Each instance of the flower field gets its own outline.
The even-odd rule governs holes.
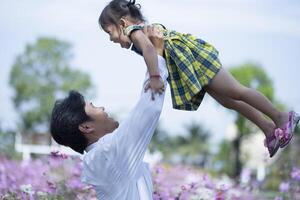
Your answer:
[[[55,152],[50,156],[24,162],[18,161],[10,160],[5,157],[0,157],[0,197],[7,200],[14,199],[83,199],[91,200],[96,199],[94,191],[91,186],[86,185],[80,182],[81,164],[80,159],[66,156],[66,155]],[[281,200],[286,199],[290,199],[291,195],[296,198],[300,197],[299,194],[300,171],[297,167],[291,171],[290,180],[282,182],[278,187],[277,195],[269,198],[263,195],[263,194],[254,183],[236,185],[232,180],[225,176],[212,176],[208,173],[202,170],[186,166],[172,166],[164,164],[165,165],[158,165],[152,168],[154,189],[154,200],[209,200],[211,199],[216,200],[231,199],[229,200],[272,199]]]

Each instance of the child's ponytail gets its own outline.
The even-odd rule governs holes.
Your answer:
[[[130,0],[127,5],[129,9],[130,16],[135,19],[138,19],[144,21],[144,17],[142,15],[141,10],[140,12],[141,6],[140,4],[135,4],[135,0]]]

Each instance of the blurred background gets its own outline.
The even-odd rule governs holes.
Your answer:
[[[0,0],[0,81],[1,85],[0,100],[0,155],[0,196],[7,198],[18,194],[37,195],[37,191],[44,192],[46,198],[52,198],[46,195],[76,195],[84,200],[92,191],[84,186],[68,183],[61,189],[58,182],[70,180],[66,178],[51,180],[42,187],[40,174],[36,173],[36,183],[26,179],[26,174],[30,173],[24,165],[32,165],[38,169],[53,158],[66,159],[65,155],[79,157],[69,149],[57,146],[50,138],[48,127],[51,110],[55,100],[64,97],[70,89],[77,89],[96,105],[103,106],[120,121],[125,118],[137,101],[146,69],[143,58],[132,52],[112,43],[106,33],[99,28],[98,17],[108,1],[100,0],[37,1],[33,0],[20,1],[12,0]],[[236,113],[221,106],[207,95],[197,112],[176,111],[172,107],[169,89],[160,121],[145,159],[152,164],[154,176],[159,179],[164,174],[169,174],[162,182],[154,182],[157,198],[163,199],[183,196],[186,191],[190,197],[196,187],[189,185],[190,190],[182,189],[182,185],[190,182],[181,177],[179,182],[171,186],[166,186],[163,182],[171,182],[175,179],[171,172],[179,166],[198,171],[186,172],[194,175],[201,171],[201,178],[209,176],[216,179],[214,186],[202,187],[212,191],[215,199],[219,194],[228,197],[229,192],[236,188],[240,191],[248,191],[249,198],[260,199],[296,199],[299,195],[300,165],[298,157],[300,140],[298,130],[291,145],[270,159],[263,143],[263,134],[252,124]],[[294,110],[300,112],[300,94],[298,89],[300,45],[300,2],[296,0],[279,1],[263,0],[259,1],[241,0],[219,0],[153,1],[139,0],[148,23],[162,23],[169,29],[192,34],[212,44],[219,50],[222,64],[243,84],[263,92],[281,110]],[[48,170],[48,179],[64,172],[54,171],[60,164],[52,164]],[[78,164],[75,160],[63,164],[67,168]],[[87,190],[74,194],[66,188],[73,187],[78,191]],[[10,171],[19,169],[19,174],[6,176]],[[227,182],[223,184],[216,184],[225,177]],[[70,176],[75,177],[79,176],[76,170]],[[16,186],[7,188],[13,182]],[[162,191],[169,187],[170,192]],[[175,193],[171,188],[177,188]]]

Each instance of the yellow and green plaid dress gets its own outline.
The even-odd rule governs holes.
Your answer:
[[[164,37],[164,56],[166,61],[169,74],[168,81],[170,86],[172,99],[173,108],[183,110],[189,110],[187,111],[197,110],[201,103],[206,92],[203,87],[209,84],[221,68],[221,64],[218,58],[218,51],[210,44],[189,34],[185,34],[174,31],[169,31],[159,24],[152,24],[158,27],[163,31]],[[127,27],[124,31],[124,34],[129,36],[133,30],[139,30],[143,28],[143,26],[137,25]],[[132,50],[140,53],[133,45]]]

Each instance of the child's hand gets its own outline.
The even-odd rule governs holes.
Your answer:
[[[151,89],[151,99],[155,101],[154,94],[158,93],[161,94],[163,93],[165,89],[164,88],[164,83],[161,77],[159,76],[154,76],[156,77],[151,77],[150,80],[145,87],[145,92],[149,89]]]

